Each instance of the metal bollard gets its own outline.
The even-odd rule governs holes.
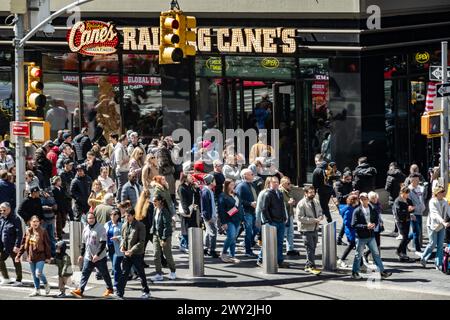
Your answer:
[[[263,270],[265,274],[273,274],[278,272],[277,249],[277,230],[275,226],[271,226],[265,223],[262,228],[262,236],[263,254],[262,252],[263,260]]]
[[[335,271],[336,269],[337,252],[336,241],[336,221],[327,224],[323,226],[322,237],[322,261],[323,269],[327,271]]]
[[[78,266],[78,257],[80,256],[81,252],[81,244],[82,230],[83,226],[81,222],[75,221],[70,221],[69,225],[69,229],[70,235],[69,234],[70,243],[70,248],[69,253],[72,263],[73,266]]]
[[[203,232],[202,228],[188,228],[189,254],[189,272],[192,277],[200,277],[204,276],[204,259],[203,236]]]

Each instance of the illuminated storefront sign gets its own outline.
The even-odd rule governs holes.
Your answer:
[[[100,21],[80,21],[73,26],[68,32],[66,37],[71,51],[87,55],[107,55],[117,52],[116,48],[119,42],[118,35],[113,24]]]
[[[430,59],[430,55],[429,53],[425,51],[426,52],[417,52],[415,56],[415,59],[417,63],[423,64],[427,63]]]
[[[296,52],[297,48],[297,29],[291,28],[214,28],[202,27],[195,30],[197,34],[197,41],[190,44],[195,46],[197,51],[204,52],[210,52],[217,51],[221,53],[241,53],[292,54]],[[91,55],[110,54],[116,52],[116,47],[119,41],[117,32],[113,24],[99,21],[80,21],[67,33],[67,40],[72,51],[87,55]],[[123,41],[122,45],[124,51],[159,51],[159,27],[123,27],[119,30],[123,36]]]

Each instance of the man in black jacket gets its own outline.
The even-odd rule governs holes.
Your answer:
[[[374,229],[379,224],[378,215],[374,208],[369,203],[368,193],[361,193],[359,197],[360,199],[361,205],[354,210],[352,218],[351,225],[356,231],[356,251],[352,269],[352,279],[362,279],[359,273],[362,255],[365,247],[367,245],[371,253],[378,270],[380,273],[382,279],[386,278],[392,275],[392,273],[384,271],[384,267],[380,257],[375,237]]]
[[[397,198],[399,196],[401,185],[405,180],[406,176],[401,170],[396,162],[390,163],[386,178],[385,189],[389,194],[389,204],[393,211],[393,206],[394,202]],[[392,235],[398,234],[398,228],[397,223],[393,223],[395,224],[395,228]]]
[[[377,174],[377,170],[369,165],[367,157],[362,157],[358,159],[358,165],[355,169],[353,173],[354,179],[354,186],[356,191],[357,189],[360,193],[365,192],[367,193],[375,189],[375,179]]]
[[[270,188],[264,197],[264,201],[262,209],[262,215],[265,222],[272,226],[275,226],[277,230],[277,256],[278,264],[280,268],[288,268],[289,264],[283,261],[284,260],[283,253],[283,246],[285,231],[285,224],[287,220],[287,212],[283,198],[283,195],[279,189],[279,182],[278,177],[274,176],[269,178],[270,180]],[[261,249],[258,259],[257,263],[260,267],[262,264],[262,251]]]
[[[12,286],[22,286],[22,269],[21,262],[15,262],[15,258],[20,249],[23,234],[22,229],[22,224],[19,218],[14,213],[9,203],[7,202],[0,203],[0,211],[1,215],[0,222],[0,271],[3,278],[1,284],[8,284],[12,282],[9,278],[8,272],[6,266],[5,261],[9,256],[13,261],[16,274],[16,279]]]
[[[79,164],[83,163],[86,159],[87,152],[91,150],[92,148],[92,144],[90,139],[88,135],[88,128],[86,127],[82,129],[80,134],[76,136],[73,140],[73,145],[75,149],[77,161]]]
[[[16,192],[15,185],[8,180],[8,171],[6,170],[0,170],[0,203],[7,202],[9,203],[13,212],[15,211],[16,203]]]
[[[88,176],[93,180],[95,180],[99,177],[102,165],[103,165],[103,161],[95,157],[95,156],[94,152],[90,151],[87,152],[87,156],[86,163],[85,161]]]
[[[330,199],[334,192],[333,187],[327,183],[326,174],[327,162],[323,161],[323,157],[320,153],[315,156],[316,169],[313,171],[313,175],[312,179],[314,188],[319,196],[320,205],[323,213],[326,217],[328,222],[332,222],[332,219],[329,207],[329,203]]]
[[[37,215],[42,222],[44,218],[43,210],[40,198],[40,191],[39,187],[33,187],[30,191],[30,195],[23,201],[18,210],[18,214],[24,221],[27,226],[29,221],[33,215]]]
[[[66,199],[67,203],[69,204],[68,211],[69,218],[72,222],[74,220],[74,216],[73,211],[71,206],[72,198],[70,192],[70,186],[72,181],[75,177],[75,172],[74,174],[73,166],[74,162],[70,159],[66,159],[64,163],[64,170],[60,175],[62,183],[61,186],[64,192]]]
[[[92,181],[90,177],[85,174],[85,168],[81,165],[77,165],[77,174],[71,183],[70,188],[70,193],[73,200],[74,221],[80,221],[82,216],[88,212],[89,210],[88,200],[91,190]]]

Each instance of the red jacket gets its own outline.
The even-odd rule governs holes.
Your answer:
[[[57,174],[57,170],[56,165],[58,158],[59,147],[55,146],[47,153],[47,159],[51,161],[52,163],[52,176],[58,175]]]

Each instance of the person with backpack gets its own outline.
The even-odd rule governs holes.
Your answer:
[[[357,189],[360,193],[364,192],[367,193],[375,189],[375,179],[377,174],[377,170],[368,163],[367,157],[362,157],[358,159],[358,165],[355,169],[353,173],[354,181],[354,187],[356,191]]]

